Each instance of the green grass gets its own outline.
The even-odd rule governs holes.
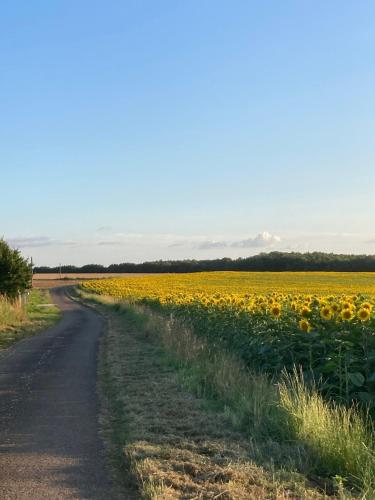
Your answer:
[[[61,314],[57,307],[51,304],[50,293],[46,290],[34,289],[29,292],[26,303],[17,302],[13,303],[0,296],[0,350],[5,349],[14,343],[25,338],[35,334],[53,324],[59,320]]]
[[[304,383],[303,378],[297,371],[292,375],[285,375],[283,382],[279,386],[280,406],[285,412],[289,426],[288,434],[294,438],[306,444],[311,453],[317,456],[319,465],[323,472],[332,476],[339,475],[347,482],[356,485],[365,498],[375,498],[375,431],[372,419],[362,413],[354,406],[349,408],[332,403],[327,404],[315,390],[307,389]]]

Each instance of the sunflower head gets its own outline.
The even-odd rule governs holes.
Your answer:
[[[311,325],[308,320],[303,318],[299,322],[299,327],[302,331],[306,332],[310,332],[312,328]]]
[[[368,302],[363,302],[361,305],[361,309],[366,309],[370,311],[371,313],[373,306]]]
[[[301,315],[304,317],[308,317],[311,312],[310,306],[309,308],[307,305],[304,305],[301,311]]]
[[[274,303],[270,309],[272,315],[276,318],[280,317],[281,313],[281,306],[279,304],[275,303]]]
[[[350,310],[353,306],[353,304],[347,301],[345,301],[342,305],[342,309],[344,310],[348,309]]]
[[[358,310],[357,316],[360,320],[361,321],[366,321],[370,319],[370,310],[366,308],[362,308]]]
[[[334,301],[331,305],[331,310],[335,313],[339,311],[339,305],[335,302]]]
[[[320,313],[321,317],[326,320],[328,320],[332,319],[332,310],[329,306],[325,306],[321,309]]]
[[[351,308],[344,308],[341,313],[341,319],[344,321],[348,321],[352,320],[354,316],[353,312]]]

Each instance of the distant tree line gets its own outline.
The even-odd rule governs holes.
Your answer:
[[[315,252],[307,253],[285,252],[272,252],[268,253],[261,253],[252,257],[234,259],[226,258],[210,260],[161,260],[137,264],[133,263],[123,263],[106,266],[95,264],[89,264],[79,267],[67,265],[61,267],[61,273],[177,273],[211,271],[320,271],[375,272],[375,255],[351,255]],[[60,267],[44,267],[35,267],[34,272],[39,273],[59,273]]]

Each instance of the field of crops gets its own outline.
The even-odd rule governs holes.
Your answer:
[[[200,336],[240,357],[249,368],[276,375],[285,368],[290,371],[296,366],[301,368],[307,381],[314,380],[326,396],[348,403],[354,400],[374,407],[375,395],[375,275],[371,273],[256,273],[221,272],[117,278],[89,281],[82,285],[85,289],[131,302],[142,302],[176,317]]]

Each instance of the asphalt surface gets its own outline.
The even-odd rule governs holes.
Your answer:
[[[53,301],[63,310],[63,318],[57,325],[40,334],[18,343],[0,354],[0,500],[67,499],[110,499],[117,498],[113,491],[109,473],[105,465],[104,448],[98,432],[98,401],[96,385],[98,341],[103,329],[103,321],[95,312],[67,298],[65,289],[52,290]]]

